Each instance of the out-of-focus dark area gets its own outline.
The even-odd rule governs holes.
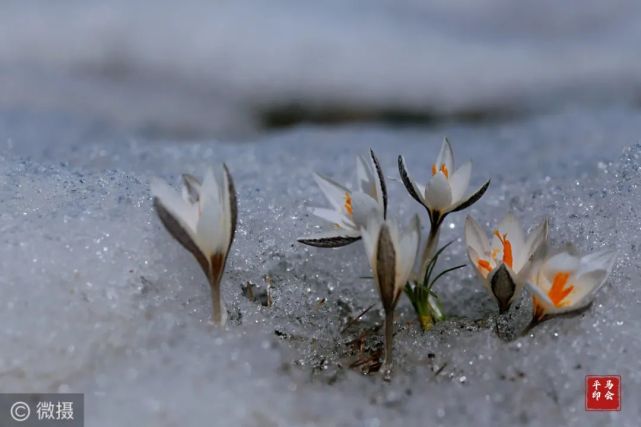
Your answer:
[[[232,138],[262,130],[306,122],[335,123],[354,121],[379,121],[389,123],[421,123],[445,120],[483,120],[558,108],[574,103],[628,103],[637,106],[641,99],[641,3],[635,0],[605,2],[596,0],[552,1],[467,0],[454,2],[443,0],[336,0],[323,2],[194,0],[176,1],[106,0],[30,1],[4,0],[0,12],[0,106],[1,110],[49,111],[86,115],[114,126],[148,135],[176,138],[219,136]]]

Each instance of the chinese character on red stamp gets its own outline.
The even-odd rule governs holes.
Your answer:
[[[618,375],[612,375],[594,376],[588,375],[585,381],[585,407],[586,411],[621,411],[621,377]]]

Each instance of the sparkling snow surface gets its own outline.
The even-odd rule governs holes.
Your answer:
[[[242,143],[138,140],[87,118],[3,111],[0,118],[0,391],[73,391],[86,393],[88,426],[353,426],[427,425],[638,426],[641,415],[641,286],[639,245],[641,241],[641,111],[614,108],[602,110],[570,110],[558,114],[476,125],[445,125],[430,129],[354,126],[333,128],[301,127]],[[527,300],[497,325],[497,311],[470,267],[455,272],[437,285],[450,318],[427,333],[420,332],[409,302],[403,297],[397,311],[394,378],[386,384],[378,373],[364,375],[350,364],[381,347],[379,305],[348,326],[348,320],[378,301],[361,242],[335,250],[309,248],[297,243],[295,238],[314,232],[321,223],[308,214],[308,208],[325,204],[311,176],[312,169],[352,184],[356,156],[373,147],[382,162],[391,193],[390,213],[406,222],[413,211],[423,213],[397,180],[396,155],[404,154],[413,175],[425,180],[443,135],[451,139],[458,162],[473,158],[473,186],[492,177],[489,192],[470,210],[447,217],[442,242],[456,239],[440,267],[466,262],[461,231],[467,213],[489,228],[512,209],[529,229],[549,215],[553,243],[575,242],[585,252],[607,247],[620,250],[615,269],[589,309],[581,314],[546,321],[523,337],[515,332],[531,310]],[[224,331],[209,325],[210,301],[206,280],[195,260],[164,230],[151,207],[149,178],[157,175],[177,185],[182,171],[201,175],[208,165],[226,161],[235,179],[239,197],[239,227],[222,284],[231,319]],[[622,412],[590,413],[584,411],[584,379],[587,374],[621,374],[623,394]],[[269,280],[274,304],[268,308],[243,296],[241,286],[250,281],[262,290]]]

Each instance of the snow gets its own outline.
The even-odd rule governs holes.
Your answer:
[[[253,137],[244,143],[208,140],[189,142],[132,136],[88,115],[28,112],[18,109],[0,111],[0,344],[0,391],[69,391],[85,393],[87,426],[138,425],[343,426],[426,425],[637,425],[639,417],[641,298],[639,268],[641,155],[641,113],[637,108],[603,108],[569,108],[560,112],[502,121],[418,127],[359,125],[336,127],[303,126]],[[473,159],[472,186],[493,179],[487,194],[469,211],[485,228],[494,225],[510,209],[530,228],[549,216],[553,243],[574,242],[584,251],[615,247],[620,252],[614,271],[590,308],[581,314],[546,321],[523,336],[518,333],[530,307],[526,298],[508,318],[497,319],[497,311],[470,267],[457,271],[437,285],[450,319],[422,334],[405,297],[398,307],[394,378],[388,383],[349,367],[356,357],[358,344],[348,344],[383,321],[378,305],[345,329],[349,319],[378,301],[361,242],[336,250],[309,248],[296,243],[296,238],[313,232],[322,225],[307,210],[324,202],[310,174],[313,169],[342,182],[353,182],[355,156],[373,148],[382,162],[390,190],[390,213],[404,222],[413,212],[423,213],[397,180],[396,156],[403,153],[416,179],[423,180],[444,136],[451,138],[457,162]],[[206,166],[224,161],[230,166],[239,196],[239,226],[223,282],[223,293],[231,315],[225,331],[211,327],[209,290],[199,265],[162,227],[152,208],[148,181],[157,175],[176,186],[183,171],[201,176]],[[584,377],[589,374],[622,375],[622,412],[590,413],[584,411]],[[448,216],[441,241],[456,240],[441,265],[466,263],[462,235],[465,212]],[[245,298],[241,289],[249,281],[263,290],[269,280],[274,304],[268,307]],[[364,337],[365,349],[381,347],[379,331]]]

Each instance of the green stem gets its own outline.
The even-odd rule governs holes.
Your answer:
[[[433,326],[433,319],[430,313],[423,313],[418,315],[419,321],[422,331],[426,332],[430,330]]]

